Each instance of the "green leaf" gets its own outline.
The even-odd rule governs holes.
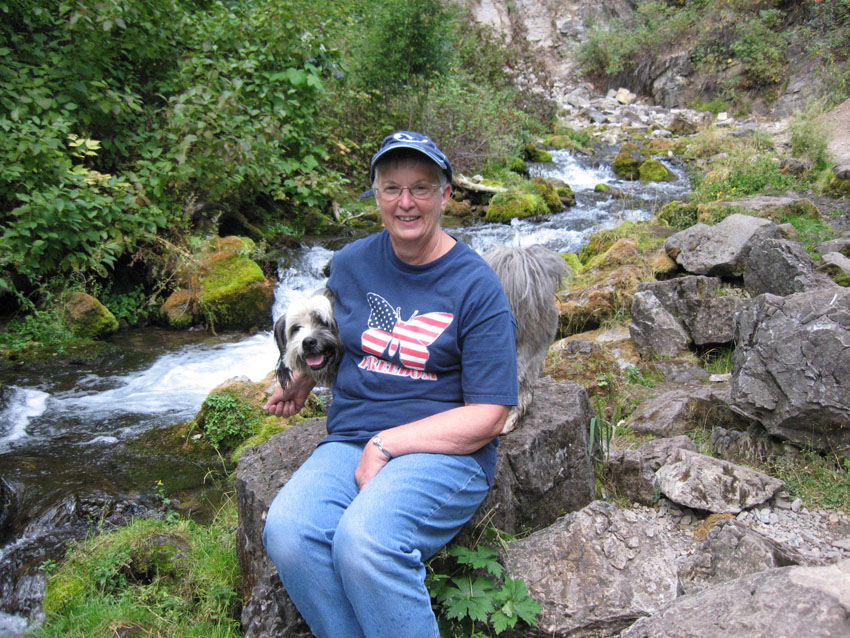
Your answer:
[[[474,551],[462,546],[454,546],[449,550],[449,554],[457,558],[459,564],[468,565],[475,569],[483,568],[497,578],[501,578],[504,569],[499,560],[499,556],[498,551],[486,545],[479,544]]]
[[[492,582],[488,579],[480,577],[473,580],[470,576],[452,578],[455,588],[448,588],[443,602],[446,609],[446,617],[460,619],[466,617],[483,622],[487,620],[489,614],[494,611],[492,592]]]

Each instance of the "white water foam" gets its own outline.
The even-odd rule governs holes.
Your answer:
[[[0,411],[0,450],[7,448],[11,443],[27,436],[27,427],[31,420],[40,416],[46,411],[49,394],[36,389],[11,386],[12,393],[8,400],[7,407]]]

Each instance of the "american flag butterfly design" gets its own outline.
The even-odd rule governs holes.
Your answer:
[[[361,334],[361,347],[365,352],[378,356],[384,355],[385,349],[389,357],[394,357],[397,351],[402,364],[410,369],[424,370],[429,356],[428,348],[445,330],[453,320],[453,314],[441,312],[432,312],[418,315],[416,310],[408,321],[404,321],[400,318],[401,308],[395,308],[385,299],[378,294],[369,292],[367,298],[370,312],[367,324],[368,328]]]

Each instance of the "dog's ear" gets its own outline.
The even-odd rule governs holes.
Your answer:
[[[291,371],[284,362],[284,358],[287,346],[286,329],[286,316],[284,313],[275,323],[273,331],[275,341],[279,351],[279,357],[275,368],[276,375],[281,387],[286,387],[291,377]]]
[[[335,296],[333,292],[327,287],[322,288],[315,291],[314,295],[322,295],[326,297],[330,301],[332,308],[335,302]]]

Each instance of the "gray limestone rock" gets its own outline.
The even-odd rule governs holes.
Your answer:
[[[508,545],[505,562],[507,577],[524,579],[531,594],[542,606],[538,628],[532,629],[523,628],[521,636],[551,636],[577,638],[607,638],[615,635],[639,617],[654,613],[677,597],[676,554],[670,534],[648,509],[621,510],[614,504],[596,501],[579,511],[565,516],[549,527]]]
[[[653,293],[647,291],[636,293],[633,300],[631,313],[632,320],[629,326],[629,332],[639,352],[643,354],[652,354],[664,356],[673,356],[686,349],[689,342],[689,336],[679,321],[668,311],[664,307]]]
[[[729,581],[747,575],[778,567],[807,564],[805,557],[793,548],[785,546],[750,528],[734,519],[719,521],[711,527],[705,539],[693,552],[679,561],[679,581],[684,593],[692,594],[717,584]]]
[[[767,501],[784,485],[782,481],[746,467],[682,449],[676,451],[656,473],[656,481],[661,493],[673,502],[688,507],[718,513],[736,513]]]
[[[766,219],[735,213],[714,226],[699,223],[669,237],[665,243],[665,249],[670,257],[687,271],[695,274],[721,276],[738,275],[743,272],[750,248],[758,241],[769,238],[779,238],[781,234],[776,224]]]
[[[747,290],[752,296],[767,293],[783,296],[823,286],[834,286],[833,282],[827,277],[815,271],[814,264],[808,254],[798,242],[781,239],[767,239],[754,245],[748,256],[744,273],[744,283]]]
[[[796,443],[835,450],[850,456],[850,325],[850,289],[835,287],[798,293],[784,297],[767,294],[760,296],[739,315],[731,385],[731,397],[736,408],[758,421],[772,434]]]
[[[614,452],[609,457],[606,469],[606,475],[620,494],[631,500],[647,505],[653,505],[656,499],[655,473],[678,448],[696,452],[696,446],[688,436],[680,436],[658,439],[646,443],[636,450],[629,449]]]
[[[680,597],[660,612],[648,618],[642,618],[621,634],[619,638],[680,638],[684,636],[703,638],[727,638],[734,636],[753,638],[844,638],[850,634],[850,560],[835,565],[818,567],[802,566],[783,567],[746,576],[694,594]]]

